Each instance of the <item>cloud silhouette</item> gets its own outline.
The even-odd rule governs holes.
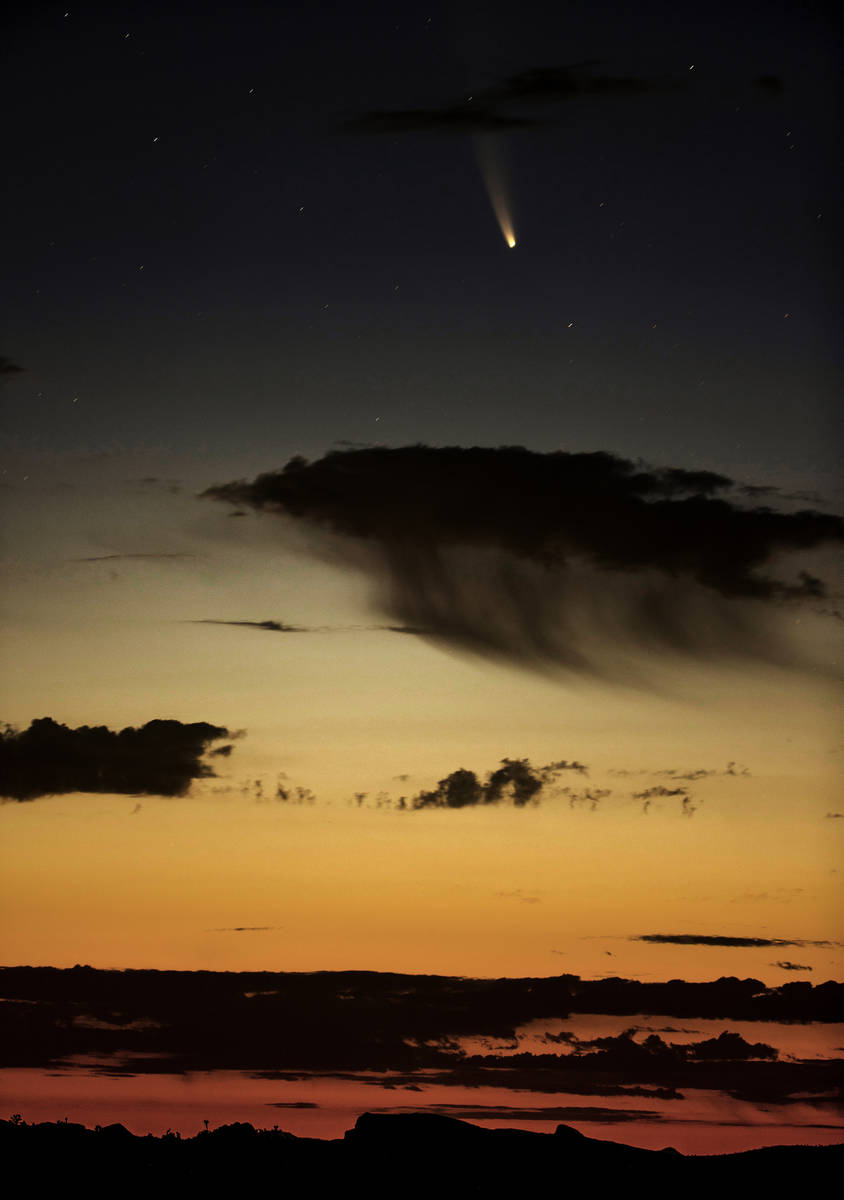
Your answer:
[[[201,624],[220,625],[251,628],[272,632],[291,633],[314,632],[306,627],[297,626],[274,620],[253,621],[239,620],[207,619],[200,619],[190,623]]]
[[[651,787],[639,792],[631,793],[632,798],[646,800],[655,797],[670,797],[681,796],[689,799],[689,794],[688,789],[681,787],[670,789],[660,785]]]
[[[209,930],[209,932],[227,933],[264,932],[277,930],[283,927],[278,926],[242,926],[240,927],[222,927]]]
[[[530,68],[503,78],[488,86],[474,89],[472,93],[436,107],[383,109],[369,111],[350,118],[341,127],[342,132],[350,134],[386,134],[394,136],[419,133],[452,134],[505,133],[558,126],[564,109],[573,101],[594,102],[609,99],[618,102],[634,101],[644,95],[659,94],[675,104],[677,96],[692,91],[693,78],[686,73],[680,77],[653,78],[598,71],[601,62],[594,61]],[[770,94],[783,90],[783,81],[774,75],[760,75],[753,82],[757,88]]]
[[[634,1040],[637,1029],[633,1027],[618,1035],[600,1036],[590,1040],[578,1041],[575,1051],[578,1055],[595,1051],[611,1058],[620,1065],[629,1065],[645,1058],[673,1059],[678,1062],[688,1061],[745,1061],[754,1059],[777,1060],[779,1051],[765,1043],[749,1043],[740,1034],[725,1030],[718,1036],[691,1043],[668,1043],[655,1033],[651,1033],[641,1042]]]
[[[436,808],[452,809],[511,802],[516,808],[538,803],[543,787],[554,781],[562,771],[569,770],[584,773],[586,769],[582,764],[563,760],[538,768],[532,767],[528,759],[512,759],[504,758],[497,769],[488,774],[483,783],[473,771],[460,768],[439,781],[434,789],[420,792],[409,801],[411,809]]]
[[[367,632],[386,632],[417,635],[423,635],[426,631],[418,627],[391,625],[313,626],[292,625],[281,621],[269,619],[260,621],[216,619],[207,618],[192,620],[190,624],[217,625],[250,628],[269,632],[286,633],[344,633]]]
[[[442,1103],[415,1107],[401,1106],[371,1108],[371,1112],[400,1114],[431,1113],[448,1116],[467,1121],[494,1120],[508,1121],[512,1120],[527,1121],[590,1122],[610,1124],[621,1124],[632,1121],[658,1121],[663,1119],[664,1114],[651,1110],[614,1108],[595,1106],[543,1106],[532,1108],[502,1104],[474,1105]]]
[[[597,63],[582,63],[570,65],[535,68],[507,77],[499,83],[479,93],[484,101],[491,103],[507,104],[528,102],[532,105],[568,101],[577,97],[629,97],[666,89],[666,83],[640,77],[588,73]]]
[[[205,497],[278,515],[307,533],[313,551],[343,557],[373,579],[378,605],[400,628],[418,630],[448,646],[541,669],[558,668],[609,675],[639,670],[643,651],[705,656],[746,655],[788,661],[781,630],[773,632],[764,616],[779,603],[823,596],[824,583],[804,570],[789,578],[772,573],[781,555],[844,540],[844,519],[811,510],[790,513],[743,505],[726,498],[734,481],[712,471],[646,467],[610,453],[535,452],[519,447],[414,447],[335,450],[313,463],[295,457],[281,470],[208,488]]]
[[[698,935],[694,934],[649,934],[635,937],[630,940],[656,944],[667,944],[695,946],[752,948],[771,947],[804,947],[808,946],[825,947],[832,946],[832,942],[827,941],[793,940],[773,938]]]
[[[342,125],[342,131],[351,134],[386,134],[429,133],[444,134],[516,132],[557,125],[557,113],[538,113],[537,109],[585,97],[593,99],[604,97],[627,98],[667,88],[664,82],[630,76],[592,73],[595,62],[529,69],[505,78],[456,101],[438,107],[385,109],[365,112],[349,119]],[[688,86],[688,79],[671,85],[672,90]],[[525,114],[525,106],[534,110]]]
[[[201,758],[214,741],[232,736],[226,728],[203,722],[186,724],[176,720],[153,720],[138,728],[128,727],[118,732],[102,726],[70,728],[47,717],[34,720],[26,730],[18,731],[8,727],[0,731],[0,796],[19,801],[29,801],[42,796],[82,792],[183,796],[194,779],[212,777],[215,773]]]
[[[644,1012],[728,1021],[838,1021],[844,985],[797,980],[770,989],[757,979],[724,978],[707,983],[671,982],[651,984],[615,979],[589,981],[570,975],[525,979],[476,979],[357,971],[300,973],[257,972],[102,971],[79,965],[73,969],[0,967],[0,1064],[4,1066],[46,1066],[86,1053],[119,1069],[118,1051],[132,1052],[124,1067],[132,1072],[243,1069],[265,1078],[299,1078],[310,1072],[397,1072],[388,1081],[396,1085],[437,1083],[524,1088],[556,1097],[563,1093],[658,1096],[656,1088],[723,1087],[731,1082],[720,1064],[729,1060],[742,1069],[732,1082],[784,1100],[798,1092],[824,1092],[839,1085],[841,1062],[775,1060],[737,1040],[702,1039],[690,1049],[655,1038],[635,1040]],[[588,1043],[573,1035],[564,1046],[549,1039],[553,1053],[467,1055],[458,1040],[469,1037],[513,1042],[516,1030],[550,1015],[590,1014],[630,1015],[629,1034]]]
[[[8,357],[0,355],[0,382],[5,382],[10,380],[25,370]]]

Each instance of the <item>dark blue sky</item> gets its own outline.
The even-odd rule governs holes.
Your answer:
[[[534,448],[607,449],[677,465],[723,468],[755,481],[827,485],[838,454],[832,413],[841,378],[835,350],[835,35],[822,5],[528,4],[30,5],[10,25],[3,79],[7,158],[4,351],[28,370],[7,392],[13,446],[85,451],[108,446],[155,446],[259,471],[297,452],[317,456],[336,440],[523,443]],[[497,139],[509,170],[518,246],[508,252],[495,223],[468,132],[352,134],[343,125],[367,112],[456,107],[524,72],[582,62],[575,79],[639,79],[641,91],[581,89],[561,98],[497,102],[495,110],[535,124]]]

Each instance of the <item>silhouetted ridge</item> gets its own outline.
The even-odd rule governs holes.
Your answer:
[[[390,1116],[365,1112],[343,1139],[320,1141],[238,1122],[183,1138],[171,1132],[161,1137],[136,1137],[117,1124],[93,1131],[77,1124],[0,1121],[0,1148],[7,1173],[15,1171],[48,1196],[66,1191],[69,1179],[83,1180],[87,1197],[154,1191],[155,1196],[222,1195],[262,1181],[288,1195],[364,1194],[379,1197],[401,1195],[451,1197],[481,1194],[492,1197],[522,1194],[528,1181],[546,1179],[566,1188],[648,1188],[650,1195],[676,1195],[678,1189],[692,1186],[772,1188],[777,1195],[810,1179],[833,1178],[844,1157],[844,1146],[779,1147],[733,1155],[689,1158],[675,1151],[650,1151],[590,1138],[562,1125],[552,1134],[512,1129],[487,1129],[438,1115]]]

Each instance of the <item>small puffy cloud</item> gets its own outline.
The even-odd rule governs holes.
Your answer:
[[[509,802],[518,807],[538,803],[543,788],[554,781],[563,770],[586,771],[582,764],[563,760],[535,769],[527,759],[514,759],[504,758],[496,770],[489,773],[482,782],[472,770],[460,768],[439,781],[434,789],[419,792],[408,802],[411,809],[436,808],[452,809]]]

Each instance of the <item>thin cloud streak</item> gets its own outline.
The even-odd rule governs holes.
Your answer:
[[[324,633],[386,632],[416,635],[424,635],[426,631],[417,627],[383,624],[336,626],[300,626],[274,620],[252,621],[248,620],[196,619],[186,622],[192,624],[232,626],[255,629],[267,632],[299,634]]]
[[[829,947],[839,944],[826,940],[782,939],[778,938],[746,937],[719,935],[677,934],[648,934],[630,938],[629,940],[655,944],[665,944],[708,947],[760,948],[781,947]]]
[[[71,558],[65,561],[79,563],[86,562],[90,563],[126,560],[157,561],[195,559],[202,556],[189,553],[154,553],[134,553],[112,554]]]

